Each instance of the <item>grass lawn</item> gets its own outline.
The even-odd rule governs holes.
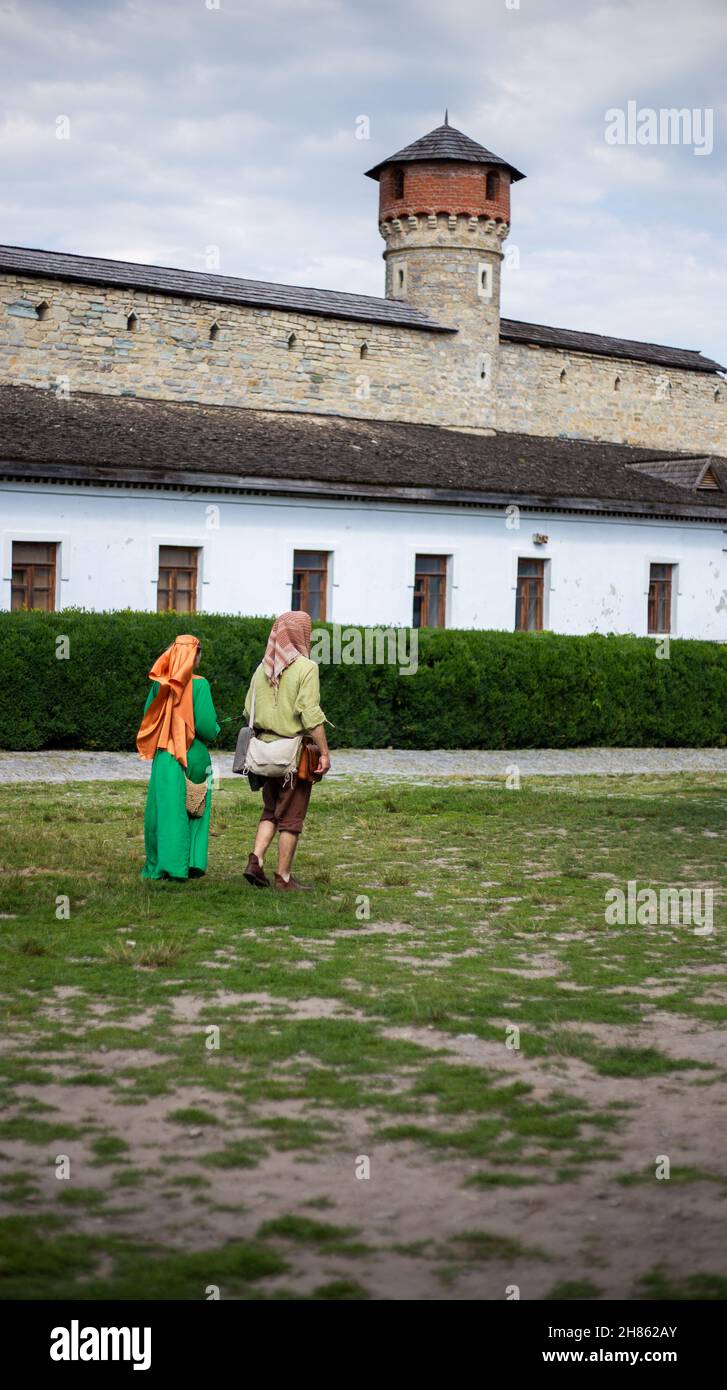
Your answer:
[[[1,788],[0,932],[3,1020],[0,1060],[0,1290],[5,1298],[301,1298],[505,1299],[516,1285],[522,1298],[724,1298],[727,1293],[725,1123],[727,1116],[727,1019],[724,868],[727,777],[531,778],[516,792],[499,783],[384,787],[346,782],[317,787],[296,871],[317,890],[300,895],[253,891],[241,877],[260,803],[243,782],[224,782],[215,797],[209,874],[186,885],[141,883],[144,786],[125,783]],[[714,933],[703,937],[680,925],[608,927],[604,892],[631,879],[641,886],[714,888]]]

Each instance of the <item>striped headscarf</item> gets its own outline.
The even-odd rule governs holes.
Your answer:
[[[281,614],[272,625],[262,663],[266,678],[273,687],[277,688],[283,671],[301,655],[310,656],[312,621],[310,615],[306,611],[298,610]]]

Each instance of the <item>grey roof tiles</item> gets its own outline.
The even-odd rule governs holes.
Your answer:
[[[0,270],[95,285],[148,290],[156,293],[354,320],[442,332],[451,331],[402,301],[328,290],[284,285],[206,273],[48,251],[0,246]]]
[[[40,478],[46,468],[60,470],[60,476],[87,481],[134,483],[149,479],[152,486],[243,487],[264,489],[266,480],[328,496],[372,489],[392,501],[403,495],[417,500],[426,489],[431,500],[467,500],[487,506],[489,500],[537,498],[545,504],[570,499],[582,509],[658,512],[717,519],[716,508],[727,517],[727,501],[720,492],[702,493],[646,472],[659,452],[615,444],[511,434],[475,435],[423,425],[73,392],[69,400],[58,399],[54,392],[26,386],[0,386],[0,472],[14,477]]]
[[[387,165],[411,162],[448,161],[474,163],[503,167],[509,170],[513,181],[522,180],[525,176],[506,160],[486,148],[460,131],[446,123],[438,127],[382,161],[366,172],[366,176],[376,180],[381,172]]]
[[[500,340],[512,341],[618,358],[702,372],[723,372],[727,370],[715,361],[705,357],[696,349],[685,349],[612,337],[606,335],[534,324],[502,318],[500,326]]]

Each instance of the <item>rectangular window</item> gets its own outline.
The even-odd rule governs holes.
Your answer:
[[[157,608],[159,612],[174,611],[182,613],[195,613],[197,606],[198,571],[199,549],[173,546],[159,546],[159,568],[157,598]]]
[[[54,611],[56,606],[56,593],[57,543],[46,543],[17,541],[12,546],[11,607],[13,611],[32,609]]]
[[[515,627],[517,631],[539,631],[543,629],[545,560],[521,558],[518,561],[516,599],[516,610]]]
[[[292,610],[303,610],[309,614],[314,621],[327,621],[328,553],[323,551],[311,551],[295,550],[294,558],[291,606]]]
[[[413,609],[413,627],[446,627],[447,557],[438,555],[416,555]]]
[[[651,563],[650,568],[648,599],[648,633],[653,634],[667,634],[671,632],[672,622],[672,585],[674,565]]]

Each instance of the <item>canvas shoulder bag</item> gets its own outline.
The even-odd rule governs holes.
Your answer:
[[[296,773],[302,740],[302,734],[291,737],[281,737],[266,742],[254,734],[255,689],[253,684],[253,691],[249,721],[240,732],[233,761],[233,771],[260,777],[278,777],[286,779]]]
[[[245,764],[250,741],[253,736],[254,722],[255,698],[254,683],[250,714],[248,723],[242,726],[238,734],[232,767],[232,772],[244,775],[247,770]]]
[[[282,778],[287,779],[296,773],[302,740],[302,734],[291,737],[281,737],[268,741],[264,741],[253,734],[248,744],[245,771],[260,777]]]

